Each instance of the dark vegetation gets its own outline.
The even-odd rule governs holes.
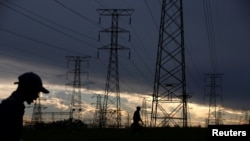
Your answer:
[[[205,128],[198,127],[180,128],[176,127],[154,128],[144,128],[134,134],[130,128],[123,128],[119,129],[113,128],[88,128],[83,124],[76,124],[72,126],[65,126],[60,123],[54,123],[47,125],[40,125],[36,127],[25,127],[23,133],[23,137],[24,141],[98,141],[98,140],[117,141],[166,141],[170,140],[175,141],[181,141],[185,140],[190,141],[206,141],[207,135],[207,129]]]

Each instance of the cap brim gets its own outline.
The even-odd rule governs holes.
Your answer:
[[[50,93],[49,92],[48,90],[43,87],[41,88],[41,92],[42,92],[46,94]]]
[[[40,92],[42,92],[46,94],[50,93],[49,92],[48,90],[43,87],[42,86]],[[19,84],[19,82],[14,82],[14,84]]]

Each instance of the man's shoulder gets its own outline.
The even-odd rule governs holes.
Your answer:
[[[13,97],[9,96],[11,97],[5,98],[7,99],[2,100],[1,104],[4,105],[12,104],[13,103],[17,103],[17,100]]]
[[[2,101],[0,104],[0,110],[11,109],[13,107],[19,106],[18,105],[18,101],[13,97],[9,97],[3,100]]]
[[[24,114],[24,111],[25,107],[23,103],[21,105],[20,102],[18,100],[12,97],[10,97],[2,101],[2,103],[0,105],[0,115],[6,115],[2,118],[8,119],[6,118],[15,118],[13,117],[17,118],[19,116]]]

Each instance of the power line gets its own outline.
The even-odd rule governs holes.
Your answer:
[[[53,27],[34,18],[22,12],[21,11],[14,8],[13,7],[6,4],[2,2],[0,2],[0,4],[20,14],[32,20],[33,21],[42,25],[59,33],[74,40],[78,41],[91,47],[97,48],[96,46],[86,42],[77,38],[73,37],[73,36],[68,34]]]
[[[20,6],[21,5],[18,5],[10,1],[6,1],[9,3],[27,12],[28,13],[32,14],[32,15],[40,18],[46,21],[56,25],[62,28],[63,29],[67,30],[78,35],[85,37],[89,39],[97,41],[96,40],[96,38],[91,37],[87,35],[76,31],[72,29],[57,23],[51,20],[37,14],[32,11]]]
[[[99,27],[100,25],[87,17],[83,15],[78,12],[77,12],[71,8],[67,6],[61,2],[57,1],[59,0],[53,0],[61,6],[65,8],[73,13],[77,15],[86,21]]]
[[[157,30],[158,28],[159,30],[159,26],[156,21],[153,15],[148,3],[147,0],[144,0],[146,6],[149,12],[153,22]]]
[[[72,51],[64,48],[59,47],[55,45],[51,44],[50,43],[39,40],[36,39],[22,34],[17,33],[8,29],[0,27],[0,31],[1,30],[3,31],[11,34],[21,38],[35,42],[44,46],[49,46],[60,50],[66,52],[76,53],[79,54],[79,52]]]
[[[212,71],[215,72],[217,68],[217,60],[216,47],[214,31],[213,20],[212,9],[211,5],[211,1],[209,0],[203,0],[203,6],[205,17],[205,21],[207,33],[208,40],[210,51],[211,60],[212,66]]]
[[[132,25],[132,30],[136,38],[140,45],[138,46],[143,47],[140,49],[144,50],[147,55],[147,56],[151,56],[152,54],[153,53],[149,53],[149,52],[145,46],[143,42],[139,37],[139,36],[133,26]],[[137,47],[136,49],[132,43],[131,44],[131,45],[134,49],[136,54],[141,58],[142,58],[141,55],[142,54],[140,50],[140,52],[137,51]],[[144,60],[143,62],[144,64],[152,75],[154,75],[153,71],[152,71],[148,65],[146,65],[147,63],[146,64]],[[149,62],[147,59],[146,62]]]

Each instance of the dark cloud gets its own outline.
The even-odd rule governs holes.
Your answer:
[[[88,55],[92,57],[88,68],[84,68],[89,72],[89,78],[93,83],[89,88],[95,90],[104,90],[108,64],[108,58],[109,52],[100,50],[98,59],[97,56],[98,48],[108,44],[109,42],[109,35],[102,33],[101,40],[97,42],[99,31],[109,26],[110,22],[110,17],[101,17],[101,24],[98,23],[99,17],[96,8],[132,8],[136,11],[131,15],[132,22],[130,26],[127,17],[121,17],[120,25],[131,32],[131,42],[127,42],[128,36],[125,34],[119,38],[119,42],[125,46],[130,48],[131,58],[128,58],[128,51],[121,51],[119,54],[120,88],[122,92],[131,92],[147,94],[153,93],[153,86],[159,26],[161,5],[161,1],[133,1],[131,0],[119,1],[110,0],[106,1],[68,1],[64,0],[56,1],[19,1],[4,1],[0,3],[0,16],[1,20],[0,25],[0,54],[1,60],[0,62],[1,78],[7,76],[15,78],[21,73],[29,70],[38,71],[46,81],[55,84],[64,85],[68,82],[63,75],[68,72],[66,56],[81,56]],[[223,90],[222,92],[224,105],[235,107],[249,107],[249,96],[248,91],[249,73],[249,44],[248,40],[250,31],[248,14],[249,10],[246,6],[249,2],[243,1],[228,0],[226,5],[223,1],[215,1],[211,1],[213,9],[213,19],[215,32],[216,50],[218,65],[218,72],[223,73],[222,82]],[[211,56],[208,44],[203,6],[201,0],[193,0],[191,1],[184,1],[184,18],[185,38],[188,94],[189,93],[193,96],[190,100],[195,102],[204,103],[204,73],[211,73]]]

